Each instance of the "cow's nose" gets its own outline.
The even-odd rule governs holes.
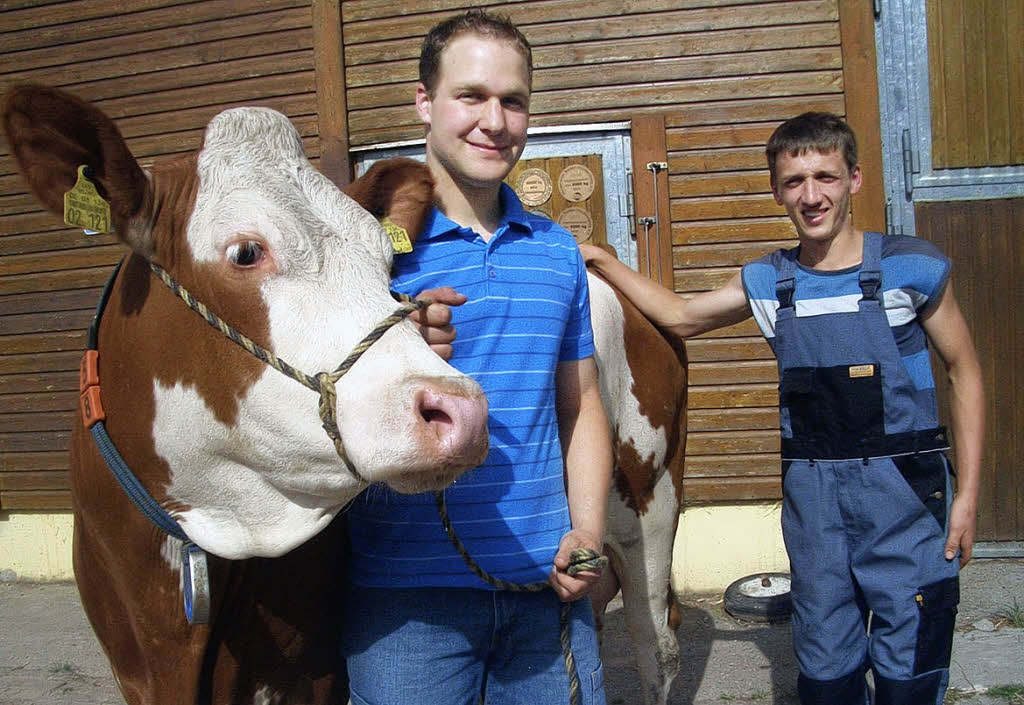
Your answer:
[[[482,392],[461,387],[449,389],[431,386],[418,389],[415,394],[414,411],[418,416],[418,423],[422,423],[426,431],[424,435],[435,447],[430,449],[438,454],[440,460],[449,471],[458,472],[472,468],[481,463],[487,455],[489,444],[487,425],[487,401]]]

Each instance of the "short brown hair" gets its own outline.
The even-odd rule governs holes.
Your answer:
[[[806,112],[798,116],[787,120],[777,127],[767,142],[766,153],[769,170],[773,181],[775,177],[776,160],[779,154],[788,154],[794,156],[810,151],[825,153],[837,150],[841,152],[851,174],[858,163],[858,152],[855,134],[848,124],[835,114],[822,112]]]
[[[433,95],[439,78],[441,54],[451,41],[461,35],[472,33],[488,38],[509,41],[522,53],[526,64],[528,84],[532,87],[532,51],[530,43],[515,25],[506,16],[489,13],[477,8],[443,21],[433,27],[423,40],[419,62],[419,80],[426,89],[429,95]]]

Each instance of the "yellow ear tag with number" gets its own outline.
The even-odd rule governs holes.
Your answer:
[[[413,251],[413,245],[407,231],[400,226],[386,218],[381,221],[382,226],[389,237],[395,253],[409,253]]]
[[[110,232],[110,207],[108,202],[100,196],[93,182],[85,175],[86,165],[79,165],[77,172],[78,176],[76,184],[64,194],[64,220],[68,225],[77,226],[96,233]]]

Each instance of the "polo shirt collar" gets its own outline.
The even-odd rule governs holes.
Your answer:
[[[499,201],[502,214],[495,234],[495,238],[499,237],[506,229],[516,228],[532,235],[533,229],[527,215],[513,189],[503,182],[499,191]],[[423,225],[423,231],[419,239],[424,240],[435,239],[453,231],[469,231],[446,216],[435,206],[430,211]]]

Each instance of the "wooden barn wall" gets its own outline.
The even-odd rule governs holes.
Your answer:
[[[330,54],[330,47],[315,47],[311,28],[317,3],[309,0],[266,0],[187,2],[167,0],[45,2],[11,0],[0,10],[0,91],[15,82],[34,81],[59,86],[92,101],[115,119],[133,153],[143,164],[198,147],[206,121],[222,109],[233,105],[266,105],[289,115],[302,135],[309,155],[316,160],[320,154],[315,68],[318,53]],[[1,510],[63,508],[71,506],[67,479],[69,431],[77,397],[77,366],[99,290],[124,250],[111,235],[86,237],[81,230],[66,227],[59,217],[41,211],[20,181],[6,143],[0,145],[0,506]]]
[[[762,146],[779,121],[807,110],[827,110],[846,115],[860,136],[867,183],[854,208],[860,227],[884,228],[881,166],[871,4],[836,0],[650,0],[639,4],[602,0],[583,2],[549,1],[474,3],[507,14],[533,43],[535,65],[532,125],[549,125],[614,121],[655,114],[664,116],[668,162],[675,290],[685,296],[721,285],[746,261],[792,241],[795,234],[784,212],[771,198]],[[685,500],[691,502],[780,498],[777,378],[774,358],[752,320],[688,342],[690,381]],[[422,137],[422,128],[412,108],[420,39],[432,24],[470,4],[435,0],[353,0],[342,5],[349,139],[354,146]]]

